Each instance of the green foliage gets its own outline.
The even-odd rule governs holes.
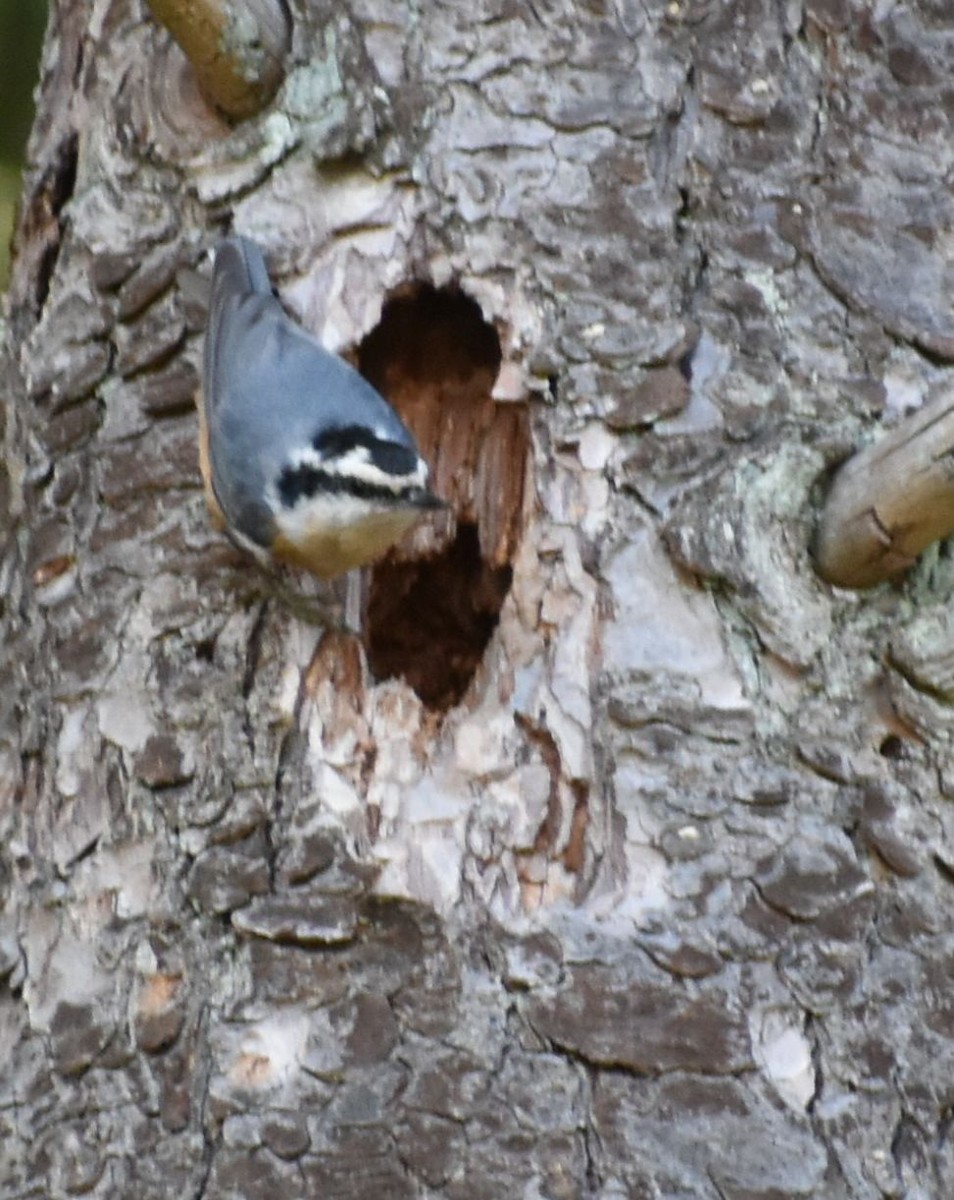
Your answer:
[[[8,272],[8,247],[14,210],[20,187],[20,177],[26,142],[33,116],[33,94],[47,10],[46,0],[0,0],[0,111],[3,115],[0,125],[0,291],[5,286]]]

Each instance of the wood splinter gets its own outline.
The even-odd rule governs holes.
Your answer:
[[[880,441],[854,454],[836,472],[817,528],[813,553],[817,571],[826,581],[840,587],[858,589],[873,587],[906,571],[928,545],[954,532],[954,394],[947,390],[906,418]]]

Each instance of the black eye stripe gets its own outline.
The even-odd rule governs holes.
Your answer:
[[[402,476],[414,473],[418,464],[418,457],[414,451],[399,443],[378,438],[372,431],[360,426],[351,425],[326,430],[314,437],[312,446],[323,458],[330,459],[338,458],[359,447],[365,448],[368,452],[370,460],[378,469],[390,475]]]
[[[426,490],[418,485],[411,485],[395,490],[388,486],[329,472],[307,464],[302,464],[296,467],[286,467],[279,477],[277,487],[278,497],[283,507],[292,508],[301,500],[310,499],[317,495],[346,495],[387,505],[400,506],[412,505],[424,507],[432,507],[432,498]]]

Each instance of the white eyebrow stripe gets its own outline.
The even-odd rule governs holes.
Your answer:
[[[389,508],[389,502],[383,497],[375,498],[349,494],[348,489],[327,491],[318,484],[313,492],[297,495],[293,504],[289,505],[282,500],[277,479],[269,484],[266,491],[266,502],[275,515],[300,513],[312,508],[334,514],[338,523],[346,525],[352,520],[357,520],[361,513],[368,514],[383,505]],[[426,463],[420,458],[416,470],[408,475],[396,476],[383,472],[372,463],[361,464],[358,470],[334,470],[334,464],[322,463],[314,468],[317,472],[337,479],[352,480],[390,494],[396,501],[409,492],[419,492],[426,489],[428,472]]]
[[[393,474],[385,471],[369,460],[352,459],[350,454],[337,460],[324,462],[319,469],[326,474],[338,477],[351,478],[376,486],[385,487],[396,494],[414,486],[425,487],[427,479],[427,468],[423,460],[418,459],[415,469],[411,472],[400,474]]]
[[[428,470],[425,461],[418,456],[413,471],[398,474],[384,471],[372,460],[369,449],[365,446],[356,446],[340,456],[324,458],[310,446],[295,452],[289,459],[288,467],[293,470],[305,467],[329,475],[340,477],[350,477],[377,486],[382,486],[396,492],[410,486],[426,486]]]

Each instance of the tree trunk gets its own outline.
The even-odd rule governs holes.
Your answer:
[[[940,0],[909,10],[852,0],[638,3],[293,3],[284,84],[265,111],[231,127],[203,101],[188,61],[139,0],[60,0],[52,9],[14,260],[1,371],[5,385],[3,742],[0,752],[0,1197],[622,1198],[948,1197],[954,1177],[954,628],[950,550],[931,550],[902,583],[847,595],[814,575],[809,550],[829,470],[949,378],[954,345],[951,287],[954,19]],[[209,523],[200,491],[195,410],[210,249],[226,227],[257,239],[284,300],[328,345],[351,355],[410,421],[454,514],[366,574],[362,636],[302,619]],[[279,582],[336,604],[343,596],[295,576]]]

